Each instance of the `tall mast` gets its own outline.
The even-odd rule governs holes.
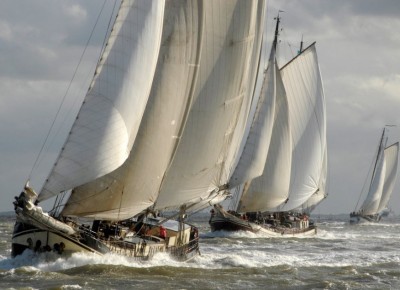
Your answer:
[[[384,127],[380,141],[378,149],[378,151],[374,166],[373,173],[372,172],[370,187],[371,187],[373,179],[375,174],[376,168],[378,161],[380,155],[382,150],[384,149],[385,145],[383,143],[384,139],[385,131],[386,128]]]
[[[276,19],[275,38],[274,36],[273,46],[273,50],[274,49],[276,50],[278,38],[279,32],[279,27],[280,19],[279,12],[282,12],[280,11],[279,10],[277,17],[273,19]]]
[[[303,34],[302,36],[300,44],[300,47],[298,53],[299,54],[301,54],[303,50]]]

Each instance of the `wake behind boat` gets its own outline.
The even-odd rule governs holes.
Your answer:
[[[386,127],[384,127],[379,143],[377,153],[373,163],[374,165],[373,170],[369,184],[367,196],[360,208],[356,211],[350,213],[350,223],[352,224],[372,222],[379,222],[387,211],[387,207],[395,184],[397,174],[398,160],[399,142],[387,146],[388,137]]]

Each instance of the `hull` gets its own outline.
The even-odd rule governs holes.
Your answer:
[[[377,214],[375,215],[364,215],[356,214],[352,213],[351,215],[350,213],[350,224],[354,224],[373,223],[378,223],[380,220],[381,216]]]
[[[210,218],[209,222],[211,230],[212,231],[245,231],[258,232],[262,227],[242,219],[236,217],[232,215],[230,216],[215,215]]]
[[[154,236],[146,236],[140,237],[130,236],[124,239],[114,237],[110,237],[106,240],[97,238],[93,233],[87,232],[82,232],[77,236],[69,236],[60,232],[46,229],[41,229],[31,225],[23,223],[17,221],[15,225],[12,240],[12,249],[11,256],[14,257],[21,254],[27,249],[40,253],[42,252],[51,251],[57,252],[61,255],[67,256],[77,252],[96,253],[94,254],[103,255],[109,253],[113,253],[142,260],[148,260],[155,254],[161,252],[168,252],[175,259],[181,261],[187,261],[199,254],[198,238],[191,239],[189,243],[179,246],[172,245],[172,237],[164,239]]]
[[[314,226],[308,226],[300,228],[290,228],[282,226],[272,226],[268,224],[261,224],[242,219],[242,218],[233,214],[229,213],[224,210],[219,206],[214,206],[211,217],[209,223],[211,231],[247,231],[255,233],[261,233],[268,236],[273,237],[280,237],[284,236],[295,237],[312,236],[317,233],[317,228]]]
[[[186,261],[199,254],[198,235],[197,228],[182,222],[173,221],[160,218],[144,218],[136,222],[129,220],[117,222],[103,221],[94,221],[90,229],[90,225],[79,224],[75,221],[66,219],[62,220],[57,219],[43,212],[41,208],[33,205],[31,195],[24,191],[14,202],[16,217],[12,240],[12,252],[10,256],[14,257],[23,253],[27,249],[37,252],[53,251],[63,255],[67,255],[77,252],[89,252],[101,255],[109,253],[114,253],[126,256],[145,260],[150,258],[157,252],[169,252],[174,259],[181,261]]]

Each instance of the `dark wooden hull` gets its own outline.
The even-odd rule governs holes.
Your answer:
[[[12,240],[12,249],[11,256],[15,257],[22,254],[27,248],[37,252],[56,251],[56,245],[63,244],[63,251],[58,253],[61,255],[69,255],[76,252],[84,252],[93,253],[101,255],[108,253],[114,253],[142,260],[149,260],[156,252],[168,252],[173,259],[180,261],[186,261],[191,259],[200,254],[199,247],[198,238],[193,239],[187,244],[177,247],[168,247],[166,241],[160,241],[150,236],[145,239],[140,239],[141,243],[135,243],[116,240],[101,240],[92,235],[88,234],[80,233],[79,238],[67,235],[59,232],[46,229],[40,229],[31,225],[17,221],[15,225]]]
[[[241,219],[234,216],[229,217],[225,216],[217,215],[215,215],[210,218],[209,223],[212,232],[213,231],[247,231],[256,232],[260,229],[255,229],[248,221],[244,220]]]
[[[363,215],[355,213],[351,213],[353,214],[350,214],[350,224],[354,224],[371,223],[377,223],[380,221],[381,217],[381,216],[377,214],[373,215]]]
[[[227,212],[220,207],[216,206],[214,209],[213,213],[210,218],[209,223],[212,232],[217,231],[246,231],[256,233],[261,233],[268,236],[272,237],[289,236],[293,237],[298,236],[314,236],[317,232],[317,228],[314,226],[310,226],[303,228],[272,227],[267,225],[250,222]]]

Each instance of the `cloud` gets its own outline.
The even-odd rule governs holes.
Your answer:
[[[87,16],[87,11],[81,5],[77,4],[74,4],[70,6],[68,5],[64,5],[64,8],[66,12],[66,16],[67,15],[73,18],[73,20],[81,22],[86,20]]]
[[[13,34],[10,25],[5,21],[1,21],[0,19],[0,40],[5,41],[9,41],[12,37]]]

